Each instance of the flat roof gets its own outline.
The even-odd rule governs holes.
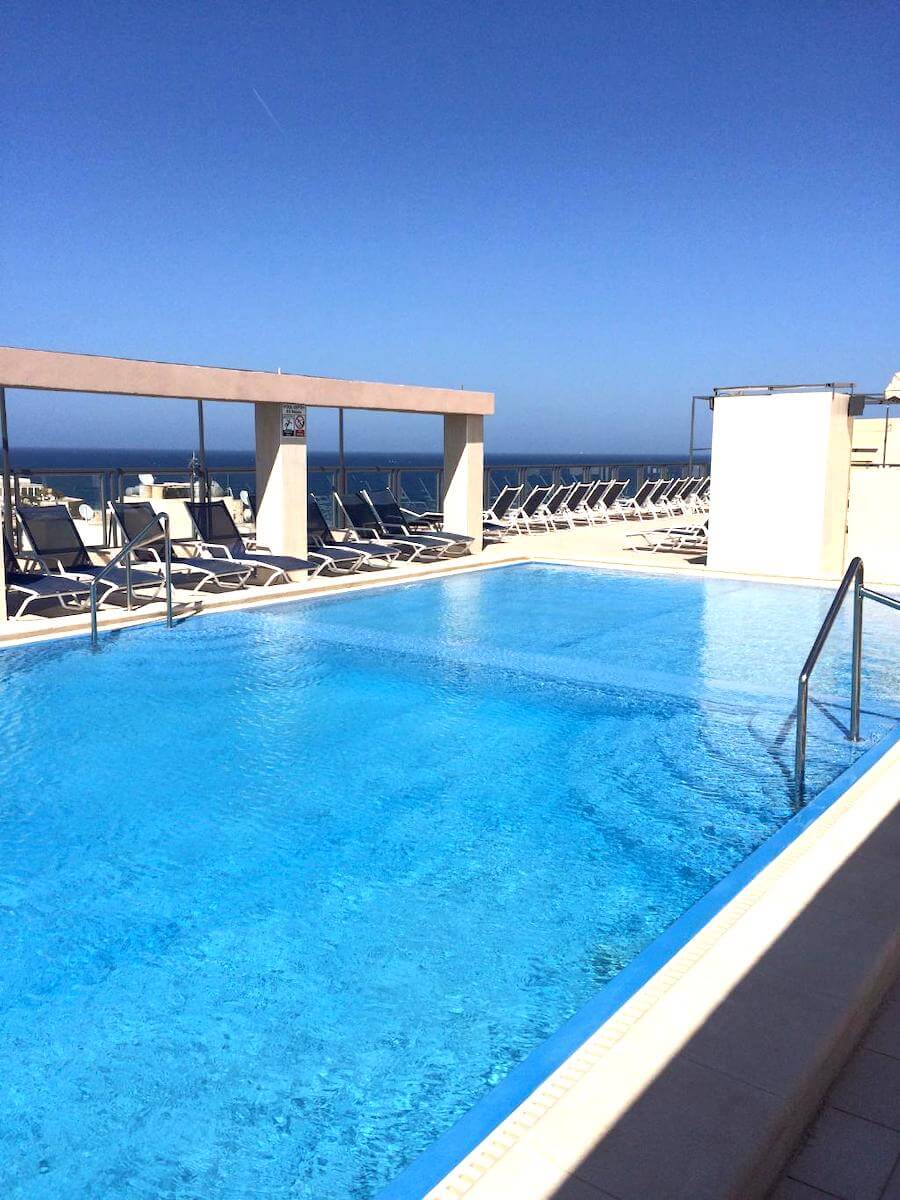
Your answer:
[[[292,404],[305,404],[310,406],[440,414],[489,415],[494,412],[494,393],[346,380],[272,372],[160,362],[11,347],[0,347],[0,386],[7,388],[221,401]]]

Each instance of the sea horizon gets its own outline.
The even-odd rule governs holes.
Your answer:
[[[20,446],[10,445],[10,464],[17,470],[56,468],[88,469],[95,468],[106,470],[135,468],[143,470],[153,468],[185,469],[197,448],[88,447],[84,448]],[[524,451],[485,451],[485,465],[526,464],[674,463],[688,460],[688,450],[664,453],[635,451],[597,452],[557,451],[540,453]],[[345,454],[345,463],[366,466],[441,465],[442,451],[372,450],[348,449]],[[206,460],[210,467],[244,467],[254,465],[253,449],[220,449],[206,448]],[[309,461],[312,466],[337,465],[339,452],[335,449],[309,450]],[[708,452],[695,452],[695,457],[703,458]]]

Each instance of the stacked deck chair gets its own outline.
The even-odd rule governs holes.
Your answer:
[[[286,555],[274,555],[255,546],[251,549],[238,530],[223,500],[207,502],[184,501],[198,535],[199,542],[205,554],[217,559],[232,561],[240,565],[248,565],[262,580],[264,586],[290,582],[290,572],[309,571],[316,576],[327,564],[324,559],[314,562],[307,559]]]
[[[405,516],[392,492],[386,489],[371,493],[362,488],[360,495],[370,507],[374,516],[389,537],[396,535],[403,537],[413,534],[419,536],[418,532],[409,527],[409,518]],[[452,557],[468,553],[473,538],[442,529],[427,534],[435,543],[444,547],[443,557]]]
[[[377,542],[373,540],[346,539],[338,541],[314,493],[308,493],[307,529],[308,537],[313,546],[321,551],[338,552],[345,551],[359,556],[363,565],[383,567],[393,564],[400,555],[400,550]]]
[[[103,563],[95,563],[88,548],[83,541],[65,505],[19,506],[17,510],[21,525],[34,552],[34,556],[46,573],[90,582],[98,577],[106,568]],[[112,569],[97,584],[98,603],[107,603],[115,595],[125,594],[129,575],[123,565]],[[157,571],[151,571],[141,568],[132,568],[130,572],[132,592],[142,592],[148,589],[159,591],[163,584],[163,576]]]
[[[197,591],[211,584],[226,588],[239,588],[245,586],[254,570],[252,566],[218,558],[182,556],[181,549],[189,545],[197,545],[193,539],[171,542],[171,565],[173,586],[193,591]],[[131,502],[110,502],[109,507],[126,541],[136,538],[155,523],[158,535],[151,533],[151,539],[133,551],[135,560],[152,570],[164,569],[165,533],[157,513],[149,501]]]
[[[708,546],[708,521],[692,526],[676,526],[660,529],[640,531],[626,535],[626,542],[631,549],[655,552],[660,550],[669,551],[705,551]]]
[[[418,533],[401,536],[389,534],[370,505],[360,493],[333,494],[344,516],[348,528],[352,530],[355,536],[395,550],[400,557],[410,561],[433,561],[446,556],[446,543],[434,537]]]
[[[512,527],[507,518],[514,504],[522,489],[520,485],[505,485],[499,493],[492,506],[483,512],[483,534],[486,540],[501,540],[504,535],[512,531]]]
[[[31,559],[27,564],[34,569],[23,569],[4,532],[2,537],[8,609],[10,617],[22,617],[32,605],[39,603],[57,604],[80,611],[89,599],[90,585],[68,577],[54,574],[43,570],[37,560]]]

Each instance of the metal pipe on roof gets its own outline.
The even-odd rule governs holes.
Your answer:
[[[197,400],[198,424],[198,456],[201,476],[200,489],[200,501],[206,503],[209,499],[209,492],[206,459],[204,417],[203,400]]]
[[[339,459],[338,482],[338,491],[342,496],[346,491],[346,471],[345,454],[344,431],[344,408],[338,408],[338,455]],[[342,514],[334,513],[335,519],[340,521],[340,525],[343,526]]]
[[[2,465],[3,499],[2,524],[10,544],[14,545],[14,535],[12,515],[12,496],[8,428],[6,402],[6,391],[5,387],[0,387],[0,444],[2,444]]]
[[[344,408],[338,409],[338,439],[340,492],[346,491],[346,474],[345,453],[344,430]]]

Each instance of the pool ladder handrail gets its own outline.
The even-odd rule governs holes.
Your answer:
[[[847,593],[853,586],[853,608],[850,721],[848,740],[858,742],[860,737],[861,679],[863,617],[863,600],[867,598],[900,611],[900,600],[865,587],[863,560],[855,556],[848,565],[798,678],[794,772],[797,805],[802,803],[805,772],[808,714],[809,680],[838,616]]]
[[[161,524],[164,535],[164,578],[166,597],[166,625],[169,629],[174,625],[171,573],[172,558],[169,514],[163,512],[157,514],[135,537],[127,541],[92,580],[90,586],[90,638],[92,648],[98,648],[99,643],[97,610],[98,596],[98,584],[124,560],[126,579],[126,602],[128,611],[132,611],[133,597],[131,572],[133,552],[148,543],[158,541]]]

